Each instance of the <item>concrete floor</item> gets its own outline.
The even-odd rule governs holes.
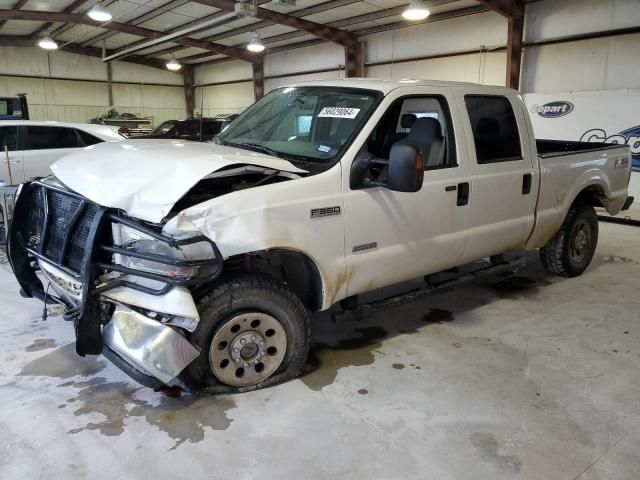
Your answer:
[[[315,370],[299,380],[263,391],[234,396],[199,398],[184,395],[176,399],[139,386],[103,359],[82,359],[73,353],[72,327],[56,317],[42,323],[38,302],[21,299],[7,265],[0,266],[0,474],[2,480],[30,478],[153,479],[161,478],[288,479],[427,479],[636,480],[640,478],[640,229],[601,223],[601,241],[591,269],[579,279],[561,279],[548,276],[539,267],[535,254],[518,279],[500,284],[469,284],[449,293],[392,310],[369,319],[333,324],[326,314],[315,319]]]

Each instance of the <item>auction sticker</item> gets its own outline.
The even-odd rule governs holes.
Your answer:
[[[318,116],[319,118],[328,117],[333,118],[337,118],[354,119],[361,110],[358,108],[333,107],[324,107]]]

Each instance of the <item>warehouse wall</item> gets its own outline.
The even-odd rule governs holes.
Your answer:
[[[507,30],[506,20],[498,14],[488,13],[406,27],[362,37],[366,44],[366,76],[374,78],[423,78],[464,81],[487,84],[504,85],[505,77]],[[526,93],[628,89],[640,87],[636,58],[640,58],[640,35],[627,35],[542,46],[530,46],[525,49],[521,85],[521,90]],[[525,42],[538,42],[567,36],[640,25],[639,0],[543,0],[528,5],[525,35]],[[339,69],[344,63],[344,50],[337,45],[323,44],[266,55],[265,60],[266,91],[284,84],[309,79],[339,78],[345,73]],[[204,99],[205,112],[236,107],[242,109],[253,102],[253,92],[250,86],[251,70],[245,62],[233,61],[224,64],[224,74],[215,72],[222,67],[218,64],[204,67],[198,75],[198,83],[225,82],[210,88]],[[242,85],[230,82],[241,79],[245,81]],[[443,56],[437,59],[419,57]],[[226,102],[221,107],[215,102]]]
[[[0,95],[12,95],[18,92],[27,92],[31,117],[38,120],[53,120],[75,122],[85,122],[109,109],[106,65],[96,58],[60,52],[47,52],[38,48],[12,47],[0,47]],[[185,117],[185,105],[182,75],[138,65],[116,62],[112,64],[114,107],[120,112],[128,112],[148,116],[153,116],[156,124],[166,119]]]

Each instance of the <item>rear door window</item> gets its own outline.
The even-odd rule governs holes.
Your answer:
[[[496,96],[466,95],[465,102],[473,133],[477,160],[477,164],[484,164],[508,161],[522,160],[522,154],[517,121],[511,103],[506,97]]]
[[[1,154],[5,151],[5,147],[9,151],[15,151],[17,148],[17,127],[13,126],[7,126],[3,127],[0,127],[0,162],[2,158]]]
[[[71,148],[78,148],[83,146],[74,128],[46,126],[27,126],[28,144],[28,150],[56,149]]]

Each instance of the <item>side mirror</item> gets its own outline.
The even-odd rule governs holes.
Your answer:
[[[410,145],[402,144],[395,144],[391,149],[388,166],[387,185],[390,190],[404,192],[417,192],[422,188],[424,173],[424,160],[422,155],[419,150]]]

